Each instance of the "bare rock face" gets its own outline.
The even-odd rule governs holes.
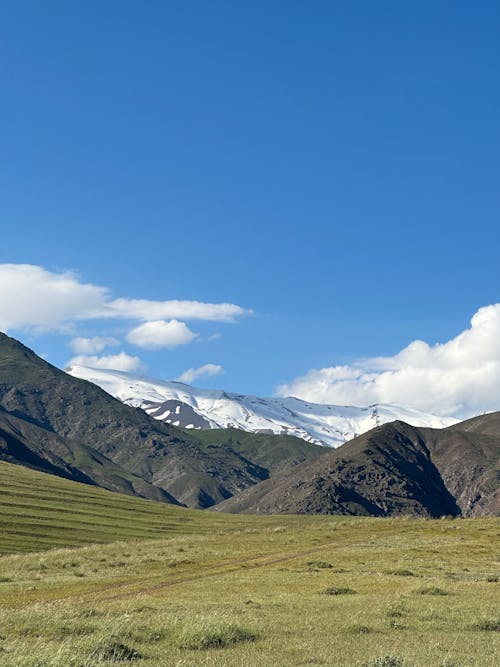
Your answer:
[[[440,431],[422,429],[434,460],[450,493],[454,496],[463,516],[500,515],[500,492],[498,486],[498,465],[500,446],[500,413],[491,413]],[[493,434],[498,427],[498,435]],[[482,432],[483,427],[486,432]]]

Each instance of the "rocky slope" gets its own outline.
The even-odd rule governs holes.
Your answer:
[[[380,426],[334,450],[316,461],[275,477],[271,482],[263,482],[216,507],[215,510],[239,513],[293,513],[360,514],[379,516],[410,514],[427,516],[460,515],[467,516],[496,515],[500,514],[500,495],[498,487],[498,475],[500,444],[500,412],[479,417],[446,429],[419,429],[400,422]]]

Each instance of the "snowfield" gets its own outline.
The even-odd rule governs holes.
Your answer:
[[[177,381],[161,381],[113,370],[106,370],[80,366],[72,366],[66,371],[73,376],[92,382],[126,404],[143,409],[154,418],[176,426],[188,428],[236,428],[251,432],[293,435],[315,444],[331,447],[336,447],[378,425],[398,419],[414,426],[441,428],[457,423],[457,419],[429,414],[414,409],[393,404],[379,404],[363,407],[328,405],[309,403],[293,397],[283,398],[264,398],[221,391],[201,389]]]

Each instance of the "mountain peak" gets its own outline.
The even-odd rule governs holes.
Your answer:
[[[154,418],[167,423],[186,428],[237,428],[249,432],[293,435],[314,444],[330,447],[337,447],[349,440],[379,425],[396,420],[411,424],[415,426],[441,428],[454,424],[458,420],[426,413],[407,407],[390,404],[376,404],[365,407],[315,404],[296,397],[276,398],[264,398],[219,390],[200,389],[177,381],[162,381],[134,375],[119,371],[74,366],[67,371],[73,376],[92,382],[123,402],[143,409]]]

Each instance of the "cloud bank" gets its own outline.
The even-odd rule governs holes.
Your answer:
[[[420,340],[415,340],[394,356],[363,359],[351,365],[336,366],[312,370],[288,384],[280,386],[277,391],[278,396],[295,396],[311,402],[347,405],[367,405],[379,402],[390,402],[402,404],[438,414],[465,418],[484,412],[500,409],[500,302],[479,309],[472,318],[470,327],[445,343],[432,345]]]
[[[182,373],[177,379],[178,381],[190,384],[200,377],[207,376],[215,376],[220,374],[224,372],[223,366],[209,363],[197,368],[191,368]]]

